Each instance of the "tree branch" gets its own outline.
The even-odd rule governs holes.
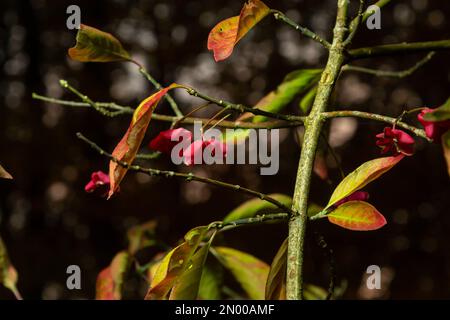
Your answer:
[[[226,222],[218,221],[220,222],[214,222],[209,225],[211,229],[212,228],[218,229],[221,231],[227,231],[238,227],[251,225],[260,224],[268,222],[280,222],[288,220],[289,216],[287,213],[278,213],[276,214],[272,214],[260,215],[253,217],[247,218]]]
[[[325,119],[340,117],[355,117],[365,119],[373,120],[387,123],[393,125],[395,124],[397,126],[410,131],[417,136],[425,139],[430,141],[426,134],[424,130],[415,127],[399,121],[395,118],[382,115],[365,112],[359,111],[349,111],[345,110],[343,111],[338,111],[326,112],[322,113],[322,117]]]
[[[438,41],[419,42],[407,43],[402,43],[385,45],[355,49],[349,51],[348,53],[347,62],[359,59],[369,58],[383,56],[400,54],[415,53],[431,51],[435,51],[450,50],[450,40],[442,40]]]
[[[196,122],[200,122],[205,125],[209,120],[211,125],[216,125],[224,128],[241,129],[269,129],[286,128],[302,126],[303,122],[301,117],[297,120],[287,121],[283,120],[279,120],[256,123],[240,121],[229,121],[211,120],[206,118],[192,117],[183,117],[180,122],[180,118],[176,116],[172,116],[153,113],[152,118],[155,120],[173,123],[177,121],[182,124],[193,124]],[[96,107],[95,110],[104,115],[104,110],[112,109],[118,112],[110,112],[108,116],[117,116],[125,114],[133,114],[135,110],[128,106],[122,106],[112,102],[95,102]],[[81,108],[89,108],[94,106],[86,102],[81,102],[57,99],[40,95],[33,92],[32,98],[38,100],[70,107]]]
[[[216,186],[250,195],[273,204],[288,214],[292,215],[294,211],[275,199],[263,193],[246,188],[239,185],[231,184],[221,181],[198,176],[191,173],[183,173],[171,171],[168,171],[150,168],[145,168],[140,166],[127,163],[119,160],[80,133],[77,133],[77,137],[89,145],[100,154],[105,156],[128,170],[145,173],[150,176],[162,176],[168,178],[175,177],[184,179],[189,182],[192,181],[196,181]]]
[[[403,78],[411,75],[420,68],[424,65],[431,60],[435,53],[436,52],[432,51],[425,57],[410,68],[402,71],[391,71],[379,70],[361,67],[355,66],[347,65],[343,67],[343,71],[353,71],[365,73],[381,77],[386,77]]]
[[[294,115],[285,115],[266,111],[256,108],[248,107],[241,104],[236,104],[228,102],[227,101],[211,97],[199,92],[195,89],[185,85],[178,85],[182,88],[186,90],[188,94],[192,96],[197,97],[221,107],[237,111],[241,113],[249,112],[255,115],[260,115],[275,119],[289,121],[301,121],[306,118]]]
[[[323,46],[328,49],[331,47],[331,44],[327,41],[319,36],[315,33],[307,28],[301,26],[296,23],[290,19],[283,13],[277,10],[272,9],[271,12],[272,12],[275,19],[278,20],[282,21],[288,25],[299,31],[305,36],[319,43]]]

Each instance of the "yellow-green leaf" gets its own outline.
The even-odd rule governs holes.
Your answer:
[[[129,53],[123,48],[121,44],[114,36],[110,34],[89,26],[81,24],[77,34],[75,47],[69,49],[68,52],[69,56],[74,60],[85,62],[107,62],[125,60],[131,60]]]
[[[154,94],[142,101],[135,111],[131,122],[128,129],[123,137],[117,145],[112,153],[113,157],[118,160],[126,163],[131,164],[134,160],[143,140],[152,116],[153,111],[166,93],[171,89],[178,87],[180,86],[176,84],[173,84],[168,87],[160,90]],[[112,160],[111,159],[109,166],[110,188],[108,195],[109,199],[118,189],[120,184],[129,169],[123,166]]]
[[[198,295],[198,299],[203,300],[220,300],[222,296],[221,293],[221,289],[223,285],[223,268],[220,264],[216,263],[217,264],[210,264],[208,260],[203,269],[202,275],[199,288]]]
[[[304,115],[307,115],[310,110],[312,106],[317,93],[318,86],[317,85],[312,88],[304,95],[300,101],[299,105],[300,109]]]
[[[265,286],[269,271],[269,267],[266,263],[247,253],[241,252],[241,251],[226,247],[215,247],[215,251],[219,254],[219,261],[231,272],[247,294],[250,299],[260,300],[264,299],[265,293]]]
[[[378,158],[367,162],[363,164],[354,171],[345,177],[335,189],[327,205],[328,208],[340,200],[350,195],[356,191],[361,189],[371,182],[375,180],[395,166],[404,156],[402,155],[388,157]]]
[[[6,247],[1,237],[0,238],[0,283],[8,289],[15,295],[17,299],[22,299],[19,292],[17,288],[18,274],[16,270],[10,261]]]
[[[121,251],[115,256],[108,267],[102,270],[99,274],[97,278],[96,287],[96,300],[120,300],[122,297],[122,290],[125,276],[127,272],[130,265],[130,256],[126,251]]]
[[[359,201],[349,201],[339,206],[327,215],[330,222],[346,229],[357,231],[369,231],[376,230],[382,227],[387,223],[384,217],[377,209],[367,202]]]
[[[226,216],[223,220],[224,222],[228,222],[241,219],[253,217],[258,215],[279,212],[281,211],[277,206],[264,200],[258,199],[253,199],[245,202],[236,208]],[[274,199],[278,201],[284,205],[290,207],[292,203],[292,198],[289,196],[281,194],[271,194],[267,195]]]
[[[170,294],[170,300],[193,300],[197,298],[200,284],[205,263],[208,255],[211,242],[214,237],[212,234],[210,241],[198,250],[192,257],[185,266],[185,270],[177,279]]]
[[[0,178],[7,179],[13,179],[12,175],[9,173],[0,165]]]
[[[214,54],[214,58],[217,62],[228,58],[232,53],[235,45],[260,21],[269,14],[270,10],[261,0],[250,0],[244,4],[244,5],[239,16],[235,16],[224,20],[218,23],[211,31],[208,38],[208,50],[212,50]]]
[[[148,300],[157,300],[166,299],[168,295],[178,279],[178,277],[182,275],[191,264],[191,260],[200,243],[207,231],[207,227],[203,226],[202,227],[198,227],[191,230],[184,236],[184,242],[172,250],[159,262],[155,272],[154,272],[150,286],[145,299]]]

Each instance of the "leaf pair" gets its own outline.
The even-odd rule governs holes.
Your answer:
[[[208,227],[198,227],[191,230],[185,235],[184,242],[172,250],[155,266],[151,284],[146,296],[146,300],[157,300],[164,299],[177,300],[182,299],[191,300],[197,298],[202,272],[210,246],[210,241],[199,249],[200,243],[206,235],[208,231]]]
[[[399,161],[403,159],[403,154],[398,156],[386,157],[375,159],[367,162],[363,164],[343,179],[334,191],[325,209],[333,210],[328,214],[328,218],[331,223],[335,224],[347,229],[359,231],[366,231],[379,229],[387,223],[384,217],[375,207],[364,201],[351,201],[343,203],[336,208],[333,207],[336,203],[364,187],[371,182],[377,179],[382,175],[394,167]]]
[[[234,47],[254,26],[270,13],[270,9],[260,0],[249,0],[243,7],[239,16],[235,16],[219,22],[211,31],[208,38],[208,45],[207,43],[208,50],[213,50],[215,61],[219,61],[224,60],[232,54]]]

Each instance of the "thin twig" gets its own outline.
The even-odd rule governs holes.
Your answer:
[[[263,193],[246,188],[239,185],[231,184],[221,181],[198,176],[191,173],[183,173],[171,171],[168,171],[150,168],[145,168],[140,166],[127,163],[119,160],[80,133],[77,133],[77,137],[89,145],[100,154],[105,156],[119,165],[132,171],[141,172],[149,175],[150,176],[163,176],[168,178],[172,177],[176,177],[184,179],[189,182],[194,181],[202,182],[238,192],[244,193],[258,198],[273,204],[287,213],[293,214],[293,210],[287,207],[277,200]]]
[[[275,119],[289,121],[304,121],[305,117],[298,116],[292,115],[286,115],[265,111],[258,108],[254,108],[245,106],[241,104],[236,104],[228,102],[224,100],[211,97],[199,92],[195,89],[184,85],[180,85],[180,87],[186,89],[187,93],[195,97],[198,97],[206,101],[208,101],[221,107],[234,110],[242,113],[249,112],[255,115],[260,115]]]
[[[331,47],[331,44],[327,41],[319,36],[315,33],[307,28],[301,26],[296,23],[290,19],[283,13],[277,10],[270,10],[273,14],[275,19],[278,20],[282,21],[295,29],[299,31],[305,36],[319,43],[323,46],[328,49]]]
[[[357,15],[358,16],[354,19],[352,21],[349,28],[350,32],[347,38],[343,43],[343,46],[346,47],[352,42],[357,33],[362,20],[363,15],[363,11],[366,1],[367,0],[360,0],[360,3]]]
[[[416,135],[429,141],[431,141],[427,136],[424,130],[415,127],[407,124],[403,122],[397,122],[397,118],[390,117],[378,114],[371,113],[359,111],[350,111],[344,110],[346,111],[336,111],[326,112],[322,113],[322,117],[325,119],[340,117],[354,117],[372,120],[388,123],[392,125],[396,123],[397,126],[410,131]]]
[[[244,129],[267,129],[286,128],[302,126],[303,124],[302,120],[288,122],[283,120],[279,120],[256,123],[240,121],[222,121],[218,124],[219,121],[214,120],[209,123],[212,125],[218,125],[223,128]],[[209,121],[211,119],[195,117],[184,117],[180,118],[175,116],[163,115],[154,113],[151,118],[154,120],[168,122],[172,123],[178,121],[183,124],[193,124],[196,122],[200,122],[203,124]],[[40,95],[33,92],[32,98],[38,100],[70,107],[81,108],[88,108],[92,107],[89,103],[57,99]],[[128,106],[122,106],[112,102],[95,102],[96,105],[106,109],[110,109],[122,112],[115,115],[130,114],[134,114],[134,109]]]
[[[413,66],[405,70],[401,71],[389,71],[373,69],[355,66],[347,65],[343,67],[343,71],[353,71],[365,73],[381,77],[386,77],[403,78],[411,75],[420,68],[432,59],[435,54],[434,51],[427,54],[423,59],[418,62]]]
[[[220,221],[211,223],[209,228],[215,228],[221,231],[227,231],[238,227],[251,225],[260,224],[268,222],[279,222],[286,221],[290,216],[286,213],[276,213],[278,214],[273,214],[259,215],[254,217],[235,220],[234,221],[224,222]]]

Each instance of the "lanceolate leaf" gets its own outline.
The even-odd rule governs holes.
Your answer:
[[[83,62],[107,62],[125,60],[131,60],[129,53],[124,49],[119,41],[115,37],[110,34],[89,26],[81,24],[76,37],[76,46],[69,49],[68,53],[71,58]]]
[[[215,247],[216,252],[219,254],[219,261],[228,269],[229,269],[245,291],[250,299],[260,300],[264,299],[266,282],[269,271],[269,266],[264,262],[251,255],[231,248],[223,247]]]
[[[449,177],[450,175],[450,131],[447,131],[442,137],[442,145],[445,159],[446,159],[448,171]]]
[[[0,284],[1,284],[13,292],[17,299],[21,299],[21,298],[16,286],[18,279],[18,275],[16,270],[10,261],[6,247],[3,241],[0,236]]]
[[[0,165],[0,178],[7,179],[13,179],[12,175],[10,174]]]
[[[223,280],[223,269],[222,265],[218,264],[216,260],[214,260],[215,264],[211,263],[207,261],[203,269],[202,276],[200,283],[198,294],[198,299],[203,300],[220,300],[222,296],[221,291]]]
[[[134,161],[136,155],[141,145],[151,119],[153,110],[155,109],[158,103],[162,98],[170,89],[178,87],[175,83],[169,86],[169,87],[162,89],[151,96],[142,101],[135,111],[129,127],[127,131],[121,140],[115,148],[112,154],[117,160],[130,164]],[[108,198],[110,198],[117,190],[128,169],[111,160],[109,166],[110,188]]]
[[[261,0],[250,0],[244,4],[244,5],[239,16],[229,18],[218,23],[211,31],[208,38],[208,50],[212,50],[214,53],[214,58],[217,62],[226,59],[232,54],[234,47],[247,33],[251,29],[268,14],[269,14],[270,10]]]
[[[288,238],[282,244],[274,258],[271,265],[267,280],[265,291],[265,300],[286,300],[286,272],[287,258]]]
[[[273,213],[281,210],[273,204],[263,200],[259,199],[253,199],[245,202],[236,208],[225,217],[222,221],[226,222],[253,217],[262,214]],[[290,207],[292,203],[292,198],[289,196],[281,194],[270,194],[269,196],[274,199],[278,201],[288,207]]]
[[[338,225],[346,229],[357,231],[369,231],[378,229],[382,227],[386,224],[386,220],[382,214],[377,209],[367,202],[359,201],[352,201],[342,204],[330,213],[328,214],[328,218],[331,223]]]
[[[184,242],[169,252],[158,264],[145,299],[150,300],[154,300],[165,299],[175,284],[179,277],[185,272],[187,267],[191,265],[191,260],[200,243],[207,231],[207,227],[197,227],[188,232],[185,236]]]
[[[193,300],[197,298],[198,294],[204,266],[206,259],[208,255],[211,242],[215,235],[213,235],[208,243],[199,249],[186,264],[185,269],[182,275],[178,277],[176,282],[171,292],[169,300]]]
[[[348,196],[354,192],[361,189],[371,182],[375,180],[395,166],[404,157],[402,154],[397,156],[378,158],[367,162],[363,164],[343,179],[334,191],[326,208],[328,208],[340,200]]]
[[[113,259],[110,265],[106,268],[102,270],[99,274],[97,278],[96,289],[96,300],[120,300],[122,296],[122,290],[125,276],[130,264],[130,257],[128,253],[124,251],[117,254]]]
[[[428,121],[435,122],[450,120],[450,97],[443,105],[437,108],[432,112],[427,113],[424,115],[424,119]]]
[[[154,245],[155,241],[154,234],[157,223],[153,219],[141,225],[135,226],[128,230],[127,234],[129,245],[128,251],[132,256],[138,251],[147,247]]]

